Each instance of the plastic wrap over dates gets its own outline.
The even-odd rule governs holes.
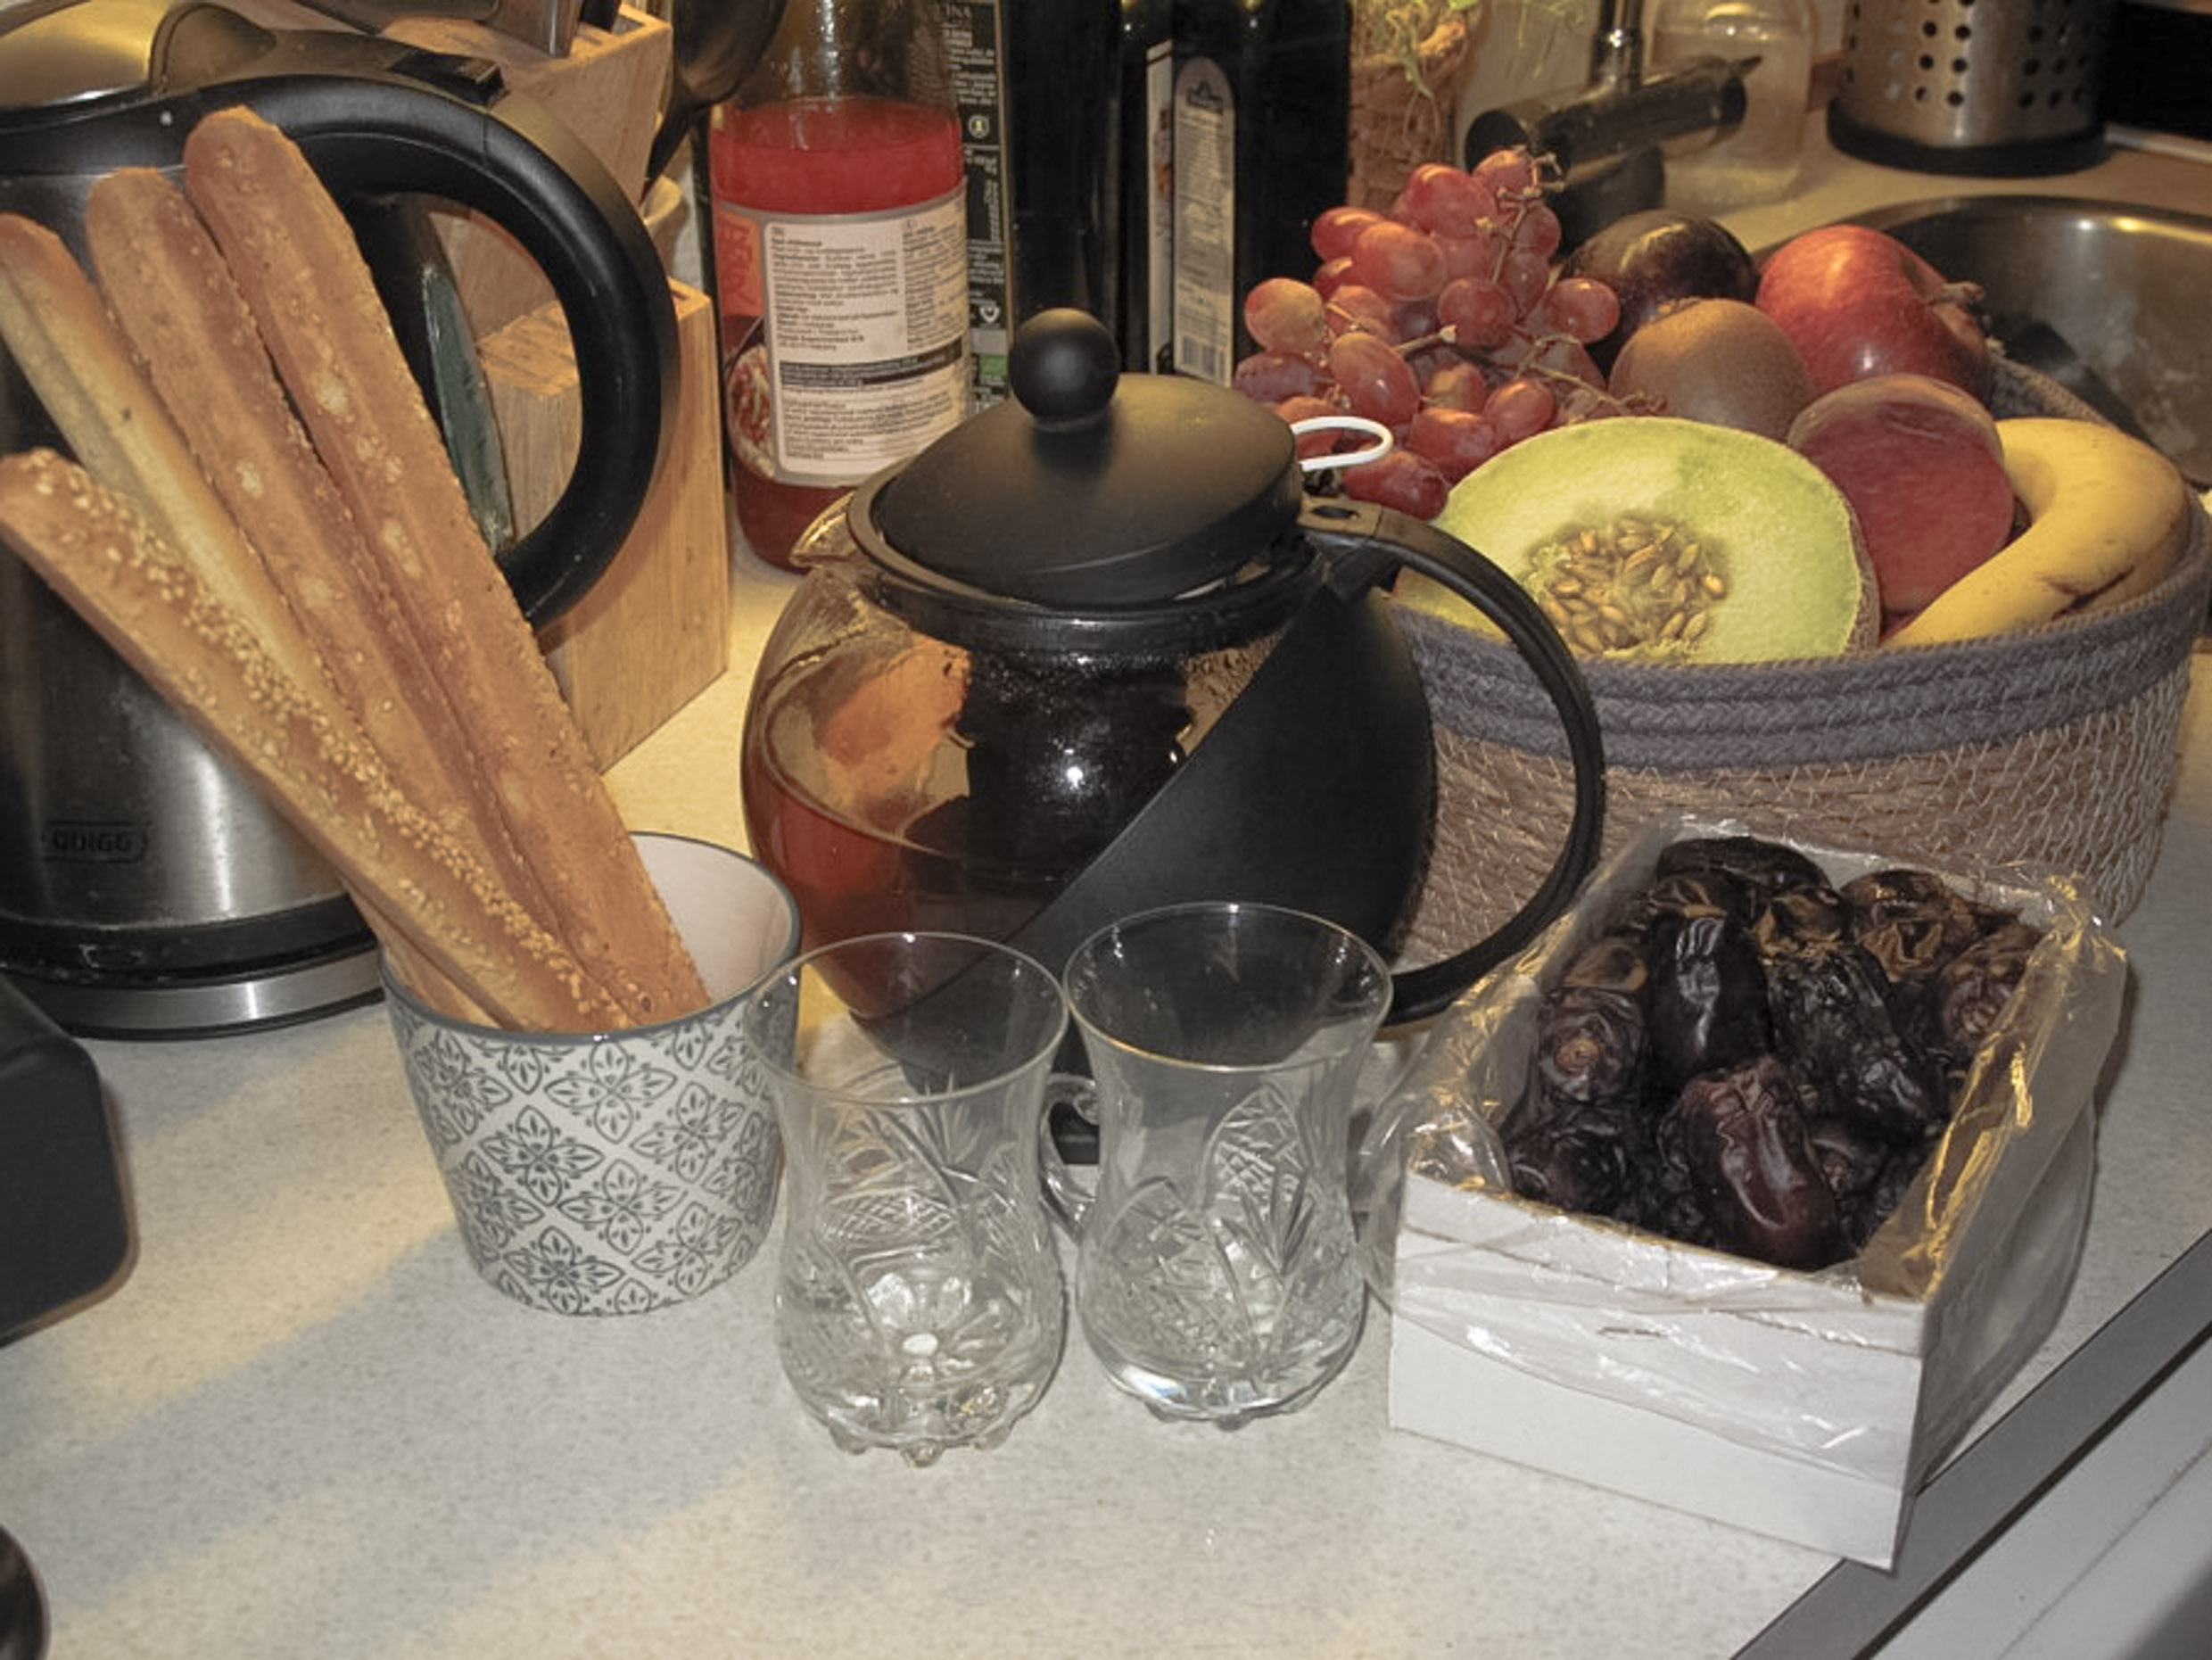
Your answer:
[[[2017,985],[2041,932],[2013,915],[1969,902],[1933,874],[1912,869],[1881,871],[1834,888],[1818,864],[1795,849],[1745,835],[1680,840],[1662,851],[1653,879],[1619,904],[1601,936],[1570,959],[1538,1007],[1536,1051],[1523,1093],[1499,1127],[1514,1187],[1521,1195],[1790,1269],[1814,1270],[1854,1255],[1895,1206],[1946,1124],[1971,1059]]]

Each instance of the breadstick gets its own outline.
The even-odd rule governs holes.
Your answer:
[[[623,1012],[595,990],[571,954],[500,892],[482,867],[399,790],[358,730],[293,681],[260,645],[250,624],[224,604],[127,500],[51,450],[0,458],[0,533],[168,700],[279,807],[355,892],[373,925],[395,930],[407,955],[421,954],[500,1024],[535,1030],[592,1030],[620,1023]]]
[[[85,232],[98,285],[122,334],[205,474],[260,557],[370,741],[419,805],[480,856],[515,899],[550,929],[557,921],[542,888],[499,815],[480,799],[465,733],[345,503],[295,417],[236,284],[207,228],[183,194],[162,172],[137,167],[105,174],[88,193]]]
[[[272,657],[289,657],[291,673],[310,679],[318,673],[310,644],[294,639],[293,622],[264,584],[265,569],[221,502],[208,497],[161,399],[135,362],[126,361],[127,346],[67,248],[45,227],[24,220],[0,219],[0,324],[59,426],[118,488],[130,489],[141,511],[156,514],[171,536],[206,562],[202,576],[246,617]],[[475,1004],[443,980],[401,940],[392,946],[395,967],[425,1001],[457,1018],[470,1018]]]
[[[134,361],[98,293],[59,236],[45,227],[19,215],[0,214],[0,332],[36,394],[91,475],[136,501],[168,543],[186,554],[255,631],[270,654],[303,686],[320,683],[323,668],[257,557],[195,466],[182,436]]]
[[[186,142],[186,185],[236,277],[294,403],[410,620],[417,641],[476,746],[473,761],[558,911],[563,938],[640,1020],[664,1019],[702,1004],[706,993],[504,579],[486,548],[348,226],[295,145],[252,111],[236,107],[204,117]]]

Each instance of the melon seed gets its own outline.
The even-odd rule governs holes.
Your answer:
[[[1536,553],[1531,586],[1539,606],[1572,650],[1583,656],[1619,655],[1650,657],[1680,656],[1711,627],[1710,609],[1727,594],[1728,584],[1711,549],[1680,524],[1639,515],[1621,515],[1606,524],[1569,526]]]

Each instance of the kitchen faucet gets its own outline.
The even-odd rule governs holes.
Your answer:
[[[1658,204],[1663,195],[1663,143],[1704,131],[1717,143],[1735,131],[1744,119],[1747,100],[1745,80],[1759,60],[1698,57],[1648,77],[1645,75],[1642,28],[1643,0],[1599,0],[1587,82],[1478,113],[1465,132],[1465,158],[1470,167],[1494,149],[1519,145],[1551,157],[1566,186],[1556,203],[1570,243],[1622,213]]]

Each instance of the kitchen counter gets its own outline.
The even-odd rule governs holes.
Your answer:
[[[1384,1421],[1385,1334],[1378,1316],[1349,1371],[1303,1413],[1231,1433],[1156,1423],[1073,1342],[1052,1390],[1003,1448],[914,1471],[889,1456],[840,1454],[788,1395],[772,1352],[767,1256],[697,1303],[635,1318],[571,1322],[506,1301],[472,1272],[411,1106],[383,1011],[370,1006],[282,1030],[194,1042],[92,1045],[123,1126],[142,1242],[133,1274],[107,1301],[0,1350],[0,1519],[37,1565],[54,1613],[57,1660],[210,1655],[318,1660],[608,1655],[626,1660],[734,1654],[1038,1656],[1712,1656],[1733,1653],[1830,1569],[1828,1558],[1390,1430]],[[2098,1183],[2085,1256],[2057,1328],[1998,1406],[2015,1402],[2212,1227],[2212,1023],[2205,1020],[2204,943],[2212,937],[2212,657],[2199,656],[2177,795],[2149,894],[2119,932],[2131,954],[2131,1003],[2102,1104]],[[736,838],[741,672],[711,688],[614,773],[616,790],[638,827]],[[1843,164],[1821,154],[1795,206],[1744,217],[1749,242],[1887,200],[1945,194],[1953,183]],[[2167,158],[2128,154],[2089,174],[1993,186],[2206,205],[2200,174]],[[788,581],[740,560],[732,662],[753,663]]]

